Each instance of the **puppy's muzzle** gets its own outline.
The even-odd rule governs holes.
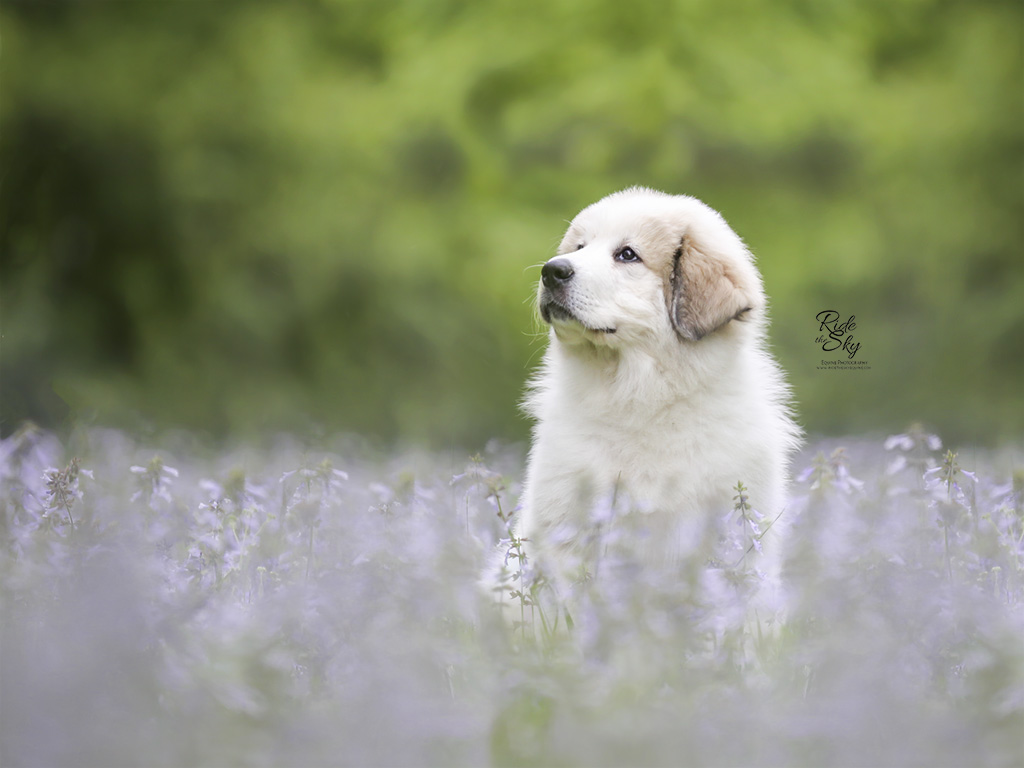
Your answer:
[[[555,258],[545,263],[542,268],[542,282],[547,289],[553,291],[564,287],[572,278],[575,273],[571,264],[567,259],[561,258]]]
[[[571,321],[580,325],[585,330],[593,333],[610,335],[616,333],[616,328],[606,328],[592,327],[577,316],[571,308],[572,304],[568,296],[571,281],[575,275],[575,271],[569,259],[560,257],[552,259],[543,265],[541,277],[544,288],[540,297],[539,307],[541,315],[545,322],[551,323],[556,320]]]

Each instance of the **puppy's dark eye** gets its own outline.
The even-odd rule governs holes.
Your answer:
[[[636,263],[641,261],[641,260],[637,253],[629,246],[624,246],[616,251],[614,254],[615,261],[623,263]]]
[[[576,250],[582,250],[585,246],[585,244],[584,243],[580,243],[576,246]]]

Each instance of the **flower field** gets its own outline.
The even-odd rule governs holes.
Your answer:
[[[544,586],[532,569],[528,542],[509,541],[524,459],[520,449],[492,445],[479,456],[409,450],[383,453],[347,437],[313,448],[287,437],[250,447],[212,449],[181,433],[151,446],[119,431],[79,431],[65,439],[28,427],[0,443],[0,765],[17,766],[756,766],[1012,766],[1024,762],[1024,474],[1019,450],[954,452],[919,427],[881,440],[819,441],[798,457],[794,469],[784,573],[784,625],[762,634],[744,621],[744,598],[761,576],[741,563],[688,563],[671,573],[641,570],[625,536],[609,542],[605,560],[586,583],[569,632],[540,615],[531,597]],[[506,553],[521,612],[510,624],[478,583],[496,548]],[[740,502],[729,516],[740,539],[756,540],[759,520]]]

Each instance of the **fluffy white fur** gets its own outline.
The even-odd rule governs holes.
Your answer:
[[[598,553],[592,551],[595,505],[626,497],[649,533],[637,547],[644,560],[660,564],[710,555],[704,551],[708,519],[720,519],[732,508],[737,480],[748,486],[752,506],[772,521],[783,511],[789,456],[799,442],[799,431],[788,414],[789,393],[780,370],[765,348],[766,302],[761,279],[747,248],[718,213],[694,198],[635,188],[613,194],[583,210],[572,222],[539,288],[540,314],[551,324],[549,346],[524,407],[536,421],[517,533],[547,575],[564,580]],[[768,534],[764,550],[777,549]]]

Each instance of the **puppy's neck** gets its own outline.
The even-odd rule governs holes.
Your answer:
[[[543,416],[538,411],[541,404],[559,409],[564,413],[575,411],[605,420],[627,423],[663,415],[666,409],[703,395],[709,383],[735,380],[733,368],[738,364],[734,349],[711,338],[695,343],[674,341],[671,345],[654,349],[640,345],[617,349],[587,345],[565,345],[553,340],[546,354],[543,367],[534,384],[535,392],[546,391],[549,398],[531,397],[527,403],[528,410],[536,417]]]

